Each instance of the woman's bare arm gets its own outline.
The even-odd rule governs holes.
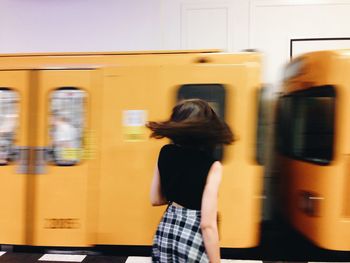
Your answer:
[[[209,171],[206,183],[204,190],[202,199],[201,212],[201,229],[204,243],[207,254],[211,263],[220,263],[220,253],[219,238],[217,224],[217,210],[218,194],[219,186],[221,181],[222,173],[222,166],[219,161],[214,162]]]
[[[150,195],[150,199],[152,206],[157,206],[164,205],[168,203],[166,199],[163,195],[161,190],[160,177],[159,171],[157,166],[156,164],[152,181]]]

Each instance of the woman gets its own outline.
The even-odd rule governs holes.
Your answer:
[[[152,130],[151,136],[157,139],[167,137],[173,142],[162,147],[154,173],[151,189],[151,203],[155,206],[169,204],[155,234],[152,252],[152,262],[220,262],[220,254],[217,224],[217,198],[219,186],[221,180],[222,164],[214,159],[213,154],[215,147],[222,144],[229,144],[233,142],[233,135],[227,124],[220,120],[208,103],[199,99],[183,100],[175,106],[169,120],[162,122],[149,122],[146,126]]]

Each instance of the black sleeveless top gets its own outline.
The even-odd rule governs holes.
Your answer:
[[[169,202],[175,202],[187,208],[191,209],[200,210],[201,208],[201,201],[208,173],[211,166],[215,160],[208,152],[195,148],[180,146],[172,144],[168,144],[163,146],[160,152],[158,160],[158,167],[160,175],[161,188],[163,194]]]

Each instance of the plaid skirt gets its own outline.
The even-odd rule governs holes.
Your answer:
[[[181,208],[170,205],[164,214],[155,234],[152,249],[152,262],[167,263],[192,263],[199,262],[201,263],[210,262],[206,253],[200,227],[200,210],[193,210],[185,208]]]

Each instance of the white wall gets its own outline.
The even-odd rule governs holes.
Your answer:
[[[249,33],[249,0],[162,0],[163,5],[162,8],[164,28],[163,37],[163,44],[165,48],[178,49],[211,48],[217,48],[229,51],[235,51],[245,49],[249,47],[248,39]]]
[[[33,52],[104,51],[154,50],[163,49],[182,49],[217,48],[229,51],[238,51],[249,48],[261,50],[265,55],[264,81],[271,84],[277,91],[283,65],[289,61],[290,38],[350,37],[350,0],[0,0],[0,53]],[[307,50],[327,47],[327,45],[314,43],[308,45]],[[334,44],[328,46],[334,49]]]
[[[251,0],[250,21],[250,47],[256,47],[265,53],[265,81],[274,84],[276,90],[280,81],[282,66],[289,61],[289,55],[290,39],[295,38],[321,38],[350,37],[350,0],[293,0]],[[308,44],[308,50],[317,50],[326,48],[334,48],[335,45],[317,42],[312,42],[313,47]],[[347,47],[343,43],[338,42],[339,47]]]
[[[161,0],[0,0],[0,53],[29,52],[53,52],[76,51],[104,51],[127,50],[140,50],[161,49],[161,22],[160,18]]]
[[[290,40],[296,38],[321,38],[350,37],[350,0],[163,0],[164,29],[163,34],[163,47],[175,49],[212,48],[219,48],[229,51],[239,51],[247,48],[261,50],[264,54],[264,81],[272,86],[276,92],[278,89],[283,67],[289,60],[290,48]],[[301,43],[296,44],[295,51],[299,54],[304,50],[314,50],[350,47],[346,42],[311,42],[301,45]]]

